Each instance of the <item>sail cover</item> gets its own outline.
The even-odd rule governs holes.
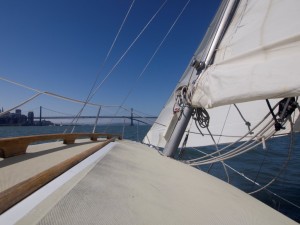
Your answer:
[[[243,140],[251,139],[260,132],[262,128],[272,121],[271,115],[251,133],[247,133],[263,120],[266,115],[270,112],[264,100],[255,100],[260,99],[299,95],[300,80],[296,76],[300,66],[300,61],[297,66],[299,53],[299,34],[300,22],[297,18],[300,11],[300,2],[291,0],[279,1],[247,1],[241,0],[233,19],[218,48],[212,65],[199,75],[193,66],[189,65],[175,89],[187,85],[194,87],[191,82],[196,80],[196,88],[192,97],[193,103],[196,107],[207,106],[210,117],[209,130],[204,128],[199,130],[195,125],[195,121],[191,119],[182,138],[180,146],[182,145],[186,136],[189,135],[185,147],[203,146],[234,142],[247,134]],[[168,140],[168,131],[177,115],[173,111],[176,95],[174,91],[157,119],[143,140],[144,143],[163,148]],[[204,59],[216,30],[228,1],[223,1],[204,38],[191,61]],[[299,113],[298,109],[291,119],[300,127]],[[286,129],[276,133],[277,135],[288,134],[290,130],[289,124],[285,124]],[[282,99],[269,100],[273,106]],[[276,89],[279,85],[281,89]],[[242,102],[233,105],[236,102]],[[220,106],[213,108],[208,107]]]
[[[190,89],[192,93],[192,105],[196,107],[201,107],[210,108],[218,106],[263,99],[278,98],[296,96],[300,95],[300,24],[300,0],[266,0],[262,1],[252,0],[241,0],[229,27],[226,32],[216,51],[214,61],[198,78],[195,85]]]

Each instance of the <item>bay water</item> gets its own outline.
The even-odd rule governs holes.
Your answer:
[[[263,149],[261,145],[255,149],[236,158],[230,159],[225,162],[229,167],[227,167],[227,177],[224,167],[221,163],[216,163],[212,165],[197,167],[197,169],[207,172],[227,182],[229,176],[229,183],[248,193],[256,190],[260,187],[248,180],[250,179],[263,186],[270,182],[275,176],[276,180],[265,190],[260,191],[253,196],[273,208],[288,216],[288,217],[300,223],[300,134],[295,133],[292,140],[290,136],[275,138],[267,142],[267,149]],[[72,126],[0,126],[0,138],[32,135],[70,132]],[[141,142],[150,128],[148,125],[133,126],[125,125],[116,125],[110,126],[102,125],[97,127],[96,132],[101,132],[117,134],[122,134],[125,139]],[[203,154],[194,149],[187,149],[179,156],[177,153],[176,157],[180,160],[184,160],[203,156]],[[94,126],[86,125],[80,125],[75,128],[74,132],[92,132]],[[215,147],[202,147],[201,151],[208,153],[213,151]],[[281,174],[280,172],[286,162],[287,166]],[[276,176],[280,173],[280,176]]]

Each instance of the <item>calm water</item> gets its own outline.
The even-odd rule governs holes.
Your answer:
[[[283,163],[287,160],[289,145],[291,142],[289,135],[288,137],[276,138],[267,143],[267,150],[264,150],[260,147],[248,153],[244,154],[237,158],[231,159],[225,162],[230,166],[248,177],[262,185],[268,183],[279,171]],[[300,134],[295,134],[292,156],[288,163],[287,170],[267,189],[271,191],[261,191],[253,196],[300,223],[300,209],[290,204],[270,192],[274,193],[300,206]],[[0,127],[0,137],[9,137],[39,134],[54,133],[63,133],[66,129],[70,130],[72,127],[64,126],[40,127],[19,127]],[[136,141],[141,141],[151,126],[112,126],[108,127],[104,126],[97,127],[97,132],[105,132],[122,134],[124,130],[124,138]],[[228,168],[228,172],[230,179],[230,183],[246,192],[250,192],[259,188],[233,171]],[[223,167],[220,163],[215,163],[210,169],[209,173],[223,180],[227,180]],[[186,149],[180,159],[188,159],[201,156],[203,154],[191,149]],[[77,126],[74,132],[91,132],[93,128],[92,126]],[[214,148],[206,147],[200,149],[207,153],[211,152]],[[201,166],[199,170],[207,171],[209,166]]]

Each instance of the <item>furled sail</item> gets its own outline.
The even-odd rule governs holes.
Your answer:
[[[195,86],[190,88],[192,97],[191,101],[193,106],[210,108],[218,106],[263,99],[277,98],[297,96],[300,94],[300,81],[299,77],[300,65],[299,61],[300,55],[300,1],[296,0],[283,0],[279,1],[267,0],[263,1],[249,0],[241,0],[229,27],[226,32],[216,51],[213,64],[209,66],[199,77],[196,82]]]
[[[267,98],[275,98],[270,100],[272,107],[275,107],[282,97],[299,96],[300,80],[296,78],[296,74],[299,70],[300,64],[295,56],[300,56],[299,41],[299,31],[300,25],[297,19],[300,5],[297,1],[290,0],[281,2],[244,0],[240,1],[231,22],[218,47],[212,65],[205,68],[200,75],[193,64],[194,61],[198,62],[207,55],[217,28],[230,0],[224,0],[221,5],[203,40],[173,93],[154,124],[142,142],[158,147],[165,147],[174,128],[182,115],[177,109],[177,93],[184,87],[189,86],[192,104],[195,108],[206,107],[210,118],[209,123],[209,128],[197,126],[195,115],[190,120],[181,141],[180,146],[191,147],[213,145],[238,141],[257,140],[267,138],[276,135],[286,134],[290,132],[290,124],[286,122],[285,129],[274,132],[274,121],[265,100]],[[299,124],[299,110],[296,110],[292,118],[293,123]],[[287,16],[279,17],[284,14],[290,14]]]

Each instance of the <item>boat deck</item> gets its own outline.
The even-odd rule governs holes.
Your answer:
[[[88,158],[96,158],[86,166],[55,188],[51,188],[51,182],[45,187],[50,185],[50,189],[45,189],[46,197],[36,197],[36,199],[44,199],[40,202],[36,202],[34,207],[18,219],[13,214],[20,215],[20,211],[12,211],[20,206],[22,202],[4,213],[0,217],[0,224],[4,221],[9,223],[24,224],[153,224],[233,224],[298,224],[293,221],[239,190],[211,176],[196,169],[161,155],[156,151],[144,145],[129,141],[123,140],[110,144],[101,150],[105,154],[97,156],[98,152]],[[50,166],[44,164],[53,164],[68,157],[89,147],[96,144],[82,140],[82,143],[76,144],[70,149],[63,151],[63,144],[57,143],[32,146],[27,150],[32,153],[22,156],[18,156],[1,161],[1,190],[8,187],[2,183],[19,180],[25,178],[18,178],[17,172],[11,171],[20,171],[17,167],[26,165],[26,169],[21,172],[27,175]],[[51,152],[43,147],[54,145],[55,152]],[[10,166],[5,160],[16,160]],[[2,171],[10,177],[3,180]],[[36,200],[29,200],[29,206]],[[44,151],[38,151],[42,146]],[[48,190],[52,190],[51,194]]]

